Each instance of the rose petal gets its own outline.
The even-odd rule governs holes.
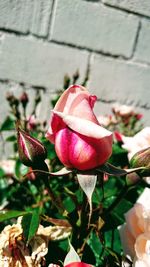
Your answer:
[[[134,238],[128,229],[127,224],[124,224],[118,227],[118,228],[120,235],[121,242],[123,247],[123,252],[124,250],[125,255],[128,255],[133,259],[135,255],[134,246],[135,240]]]
[[[66,127],[66,128],[63,129],[57,132],[55,138],[55,147],[57,155],[62,163],[68,168],[75,168],[81,170],[85,170],[94,168],[103,164],[104,164],[111,154],[112,150],[112,146],[110,144],[111,140],[110,139],[109,141],[110,137],[100,138],[102,139],[96,139],[77,133]]]
[[[82,92],[86,95],[88,95],[89,94],[85,87],[83,87],[79,85],[74,85],[70,86],[67,90],[65,90],[57,102],[54,109],[57,111],[64,112],[68,112],[71,106],[72,106],[72,102],[76,96],[77,94]]]
[[[145,188],[143,192],[139,198],[138,197],[137,203],[139,203],[143,205],[145,209],[150,209],[150,188]]]
[[[128,150],[129,154],[128,153],[128,158],[131,159],[134,154],[139,151],[150,146],[150,127],[146,127],[132,137],[121,136],[124,143],[122,147]]]
[[[88,95],[83,92],[81,93],[79,93],[72,102],[72,104],[68,110],[68,113],[64,111],[63,113],[75,116],[77,117],[86,119],[91,121],[97,124],[99,124],[99,123],[95,115],[92,110],[94,106],[94,104],[97,98],[96,96],[92,96]]]
[[[139,234],[141,234],[143,230],[143,226],[142,229],[140,226],[142,226],[138,224],[140,218],[142,218],[143,212],[143,206],[139,204],[135,204],[133,208],[131,209],[125,214],[125,218],[128,226],[129,231],[131,232],[135,239]]]
[[[150,233],[148,232],[146,232],[138,236],[138,238],[136,240],[135,247],[136,255],[139,260],[142,260],[146,262],[146,263],[150,263]]]
[[[112,137],[112,132],[111,132],[104,128],[99,125],[96,124],[92,122],[85,119],[84,119],[69,115],[65,115],[64,113],[53,111],[54,113],[55,114],[62,119],[65,124],[70,128],[75,131],[86,136],[91,137],[97,139],[101,139],[107,137]],[[112,142],[112,138],[108,140],[110,140],[110,145]]]
[[[133,263],[133,267],[149,267],[149,263],[145,263],[144,261],[138,260],[136,257]]]

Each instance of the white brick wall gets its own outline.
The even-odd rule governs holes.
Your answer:
[[[33,13],[31,27],[30,29],[31,33],[32,33],[39,36],[46,37],[48,33],[50,20],[52,12],[52,8],[53,2],[52,0],[44,0],[46,1],[40,0],[34,0],[33,5]]]
[[[102,0],[103,2],[115,7],[119,7],[118,8],[133,12],[134,13],[140,14],[143,15],[150,17],[150,1],[148,0]]]
[[[143,62],[150,63],[150,20],[143,20],[141,24],[141,28],[137,44],[137,47],[135,53],[135,59],[140,61]]]
[[[13,80],[17,82],[21,82],[41,87],[48,88],[48,90],[53,91],[57,88],[61,87],[63,80],[63,76],[67,73],[71,76],[78,68],[81,75],[81,83],[85,75],[87,66],[88,58],[88,52],[84,51],[79,51],[69,47],[65,47],[52,43],[45,42],[42,40],[37,40],[33,38],[23,37],[11,35],[6,35],[1,44],[0,63],[0,79],[8,80],[9,79]]]
[[[138,26],[138,19],[132,15],[128,15],[120,10],[116,12],[113,8],[108,8],[98,3],[87,2],[79,0],[69,1],[71,0],[58,0],[57,3],[55,16],[53,26],[51,38],[52,40],[64,43],[75,45],[81,47],[87,48],[91,50],[101,51],[105,53],[110,53],[116,55],[122,55],[126,57],[130,57],[131,56],[135,38]]]
[[[98,94],[100,99],[107,101],[111,100],[113,102],[117,101],[122,103],[122,97],[124,93],[124,101],[128,104],[134,103],[134,105],[141,107],[145,106],[150,109],[150,79],[150,67],[148,66],[142,65],[128,61],[122,60],[114,60],[109,57],[99,56],[100,55],[95,55],[93,60],[93,64],[91,70],[91,76],[89,88],[90,86],[97,96]],[[142,94],[145,93],[145,96]],[[144,90],[141,89],[144,88]]]
[[[27,1],[21,0],[0,0],[0,27],[7,30],[10,30],[18,32],[26,33],[29,31],[31,19],[32,19],[32,0],[25,0]]]
[[[150,125],[149,117],[150,107],[150,92],[149,88],[150,82],[150,8],[150,0],[60,0],[0,0],[0,86],[1,102],[0,109],[6,111],[2,114],[7,114],[7,104],[4,100],[5,92],[9,90],[9,85],[15,83],[15,87],[19,86],[23,83],[33,92],[35,86],[46,88],[45,103],[41,105],[41,113],[43,117],[50,113],[46,110],[49,103],[49,99],[56,88],[60,88],[62,84],[64,75],[67,73],[71,76],[78,68],[80,73],[80,78],[79,82],[83,82],[88,66],[90,69],[88,86],[92,94],[96,93],[105,103],[96,106],[96,113],[102,112],[107,113],[113,102],[118,101],[135,105],[144,113],[148,125]],[[2,121],[2,115],[0,121]]]

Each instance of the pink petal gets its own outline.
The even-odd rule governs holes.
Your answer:
[[[62,119],[65,124],[70,128],[78,133],[79,133],[88,137],[91,137],[97,139],[101,139],[106,137],[110,137],[110,146],[112,143],[112,132],[109,131],[99,125],[96,124],[92,122],[85,119],[84,119],[69,115],[65,115],[64,113],[53,111],[54,113],[55,114]]]
[[[62,95],[56,104],[54,110],[59,112],[63,112],[66,114],[71,115],[78,116],[82,118],[83,117],[96,123],[99,124],[97,120],[95,114],[94,116],[93,110],[94,104],[97,98],[96,96],[91,96],[87,90],[83,87],[78,85],[74,85],[74,86],[69,87]]]
[[[99,124],[99,123],[94,113],[93,112],[93,107],[96,100],[97,99],[96,96],[91,96],[87,94],[84,93],[86,92],[82,92],[77,95],[76,96],[72,102],[72,103],[69,110],[68,108],[68,112],[66,112],[66,114],[76,116],[80,118],[83,118],[91,121],[97,124]],[[65,111],[64,112],[65,114]]]
[[[76,95],[80,94],[82,91],[84,95],[88,95],[89,94],[85,87],[83,87],[79,85],[72,85],[74,86],[70,86],[67,90],[66,89],[59,99],[56,104],[54,110],[58,111],[63,112],[63,111],[68,112],[68,111],[72,105],[72,101],[73,101],[75,97],[76,99]]]
[[[59,116],[54,114],[53,112],[52,115],[49,128],[45,136],[51,143],[55,143],[55,133],[66,126],[65,124]]]
[[[55,136],[55,146],[56,152],[60,160],[66,167],[71,168],[75,168],[81,170],[85,170],[94,168],[100,165],[104,164],[111,154],[112,150],[112,146],[110,146],[110,137],[105,137],[101,139],[95,139],[90,137],[84,136],[75,132],[68,128],[64,128],[57,132]]]

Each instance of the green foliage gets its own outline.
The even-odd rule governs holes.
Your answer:
[[[15,129],[15,118],[12,116],[7,116],[5,120],[3,122],[0,127],[0,130],[1,132],[6,131],[10,131]]]
[[[2,222],[6,220],[9,220],[13,218],[18,218],[16,217],[22,216],[28,214],[28,212],[22,211],[11,210],[9,211],[1,211],[0,214],[0,222]]]
[[[39,213],[39,208],[32,210],[32,213],[28,213],[23,216],[21,224],[22,224],[23,231],[23,235],[25,239],[25,242],[28,244],[32,238],[33,238],[36,233],[37,232],[40,220]]]
[[[7,131],[7,137],[3,139],[5,144],[8,143],[12,146],[14,153],[11,159],[15,161],[14,170],[9,174],[2,165],[0,168],[0,204],[1,208],[0,215],[1,230],[8,224],[16,223],[16,218],[22,216],[22,226],[25,243],[28,244],[35,235],[40,222],[44,226],[56,224],[57,225],[63,225],[67,224],[72,227],[72,234],[70,238],[71,243],[83,261],[98,267],[113,267],[121,266],[121,262],[123,258],[123,254],[118,230],[118,226],[124,223],[124,214],[131,208],[142,191],[145,187],[145,183],[141,180],[139,184],[127,186],[125,177],[127,173],[125,169],[129,168],[129,164],[127,156],[127,151],[123,149],[120,142],[114,142],[112,155],[108,162],[95,170],[98,177],[96,186],[92,198],[93,209],[89,228],[88,226],[89,214],[89,206],[85,195],[79,185],[77,180],[76,173],[68,173],[65,175],[54,176],[47,173],[59,171],[63,167],[58,159],[53,145],[45,139],[45,132],[48,125],[44,122],[36,121],[31,125],[27,116],[28,100],[25,104],[11,95],[7,100],[9,104],[11,113],[1,124],[0,129],[0,133],[3,137],[3,133]],[[33,137],[38,139],[47,149],[47,169],[40,162],[32,168],[24,166],[19,158],[16,145],[16,134],[12,133],[15,128],[16,122]],[[46,257],[46,266],[52,262],[56,264],[63,262],[68,250],[68,239],[54,242],[49,242],[48,253]],[[138,122],[135,116],[129,118],[128,123],[116,115],[119,123],[109,125],[108,129],[117,130],[132,135],[138,130]],[[55,97],[51,102],[51,106],[53,107],[62,93],[70,84],[74,84],[78,79],[80,73],[76,72],[71,79],[67,74],[64,79],[64,84]],[[40,90],[39,89],[35,98],[31,116],[36,115],[37,108],[41,100]],[[82,84],[85,85],[88,79],[88,72]],[[108,180],[103,178],[104,173],[109,175]]]

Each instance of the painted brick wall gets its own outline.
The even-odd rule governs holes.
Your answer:
[[[11,90],[20,93],[25,87],[31,94],[35,92],[35,87],[45,88],[46,92],[44,96],[45,102],[41,104],[41,108],[39,112],[43,118],[48,114],[50,100],[56,89],[62,86],[63,78],[66,73],[72,75],[78,68],[80,75],[79,83],[83,81],[88,68],[89,74],[88,87],[92,93],[98,96],[99,102],[96,106],[96,110],[97,114],[104,113],[108,113],[112,104],[117,101],[121,103],[132,104],[137,106],[137,110],[144,113],[147,125],[150,125],[149,117],[150,113],[150,4],[150,0],[59,0],[0,0],[0,93],[1,97],[0,112],[1,115],[0,120],[1,122],[7,112],[8,107],[5,98],[6,92]]]

